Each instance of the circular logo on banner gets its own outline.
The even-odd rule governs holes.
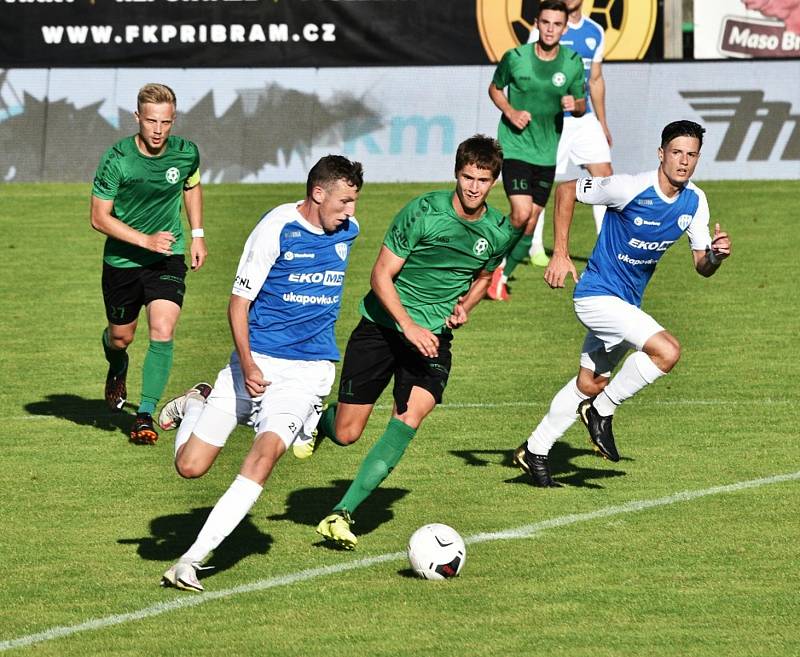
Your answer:
[[[582,13],[599,23],[605,30],[605,60],[634,60],[642,58],[650,45],[656,24],[658,0],[583,0]],[[534,21],[535,12],[538,5],[537,0],[476,0],[476,14],[481,41],[491,62],[498,62],[506,51],[526,42]]]
[[[170,167],[166,172],[166,179],[169,183],[173,184],[179,181],[180,176],[180,172],[178,168],[174,167]]]

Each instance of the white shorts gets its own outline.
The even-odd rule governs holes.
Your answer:
[[[648,314],[639,308],[617,297],[609,296],[594,296],[574,299],[574,310],[579,320],[588,330],[583,344],[580,363],[581,367],[592,370],[597,374],[608,377],[616,366],[630,349],[641,351],[646,342],[654,335],[665,329]]]
[[[212,391],[194,429],[194,434],[203,441],[218,447],[223,447],[236,425],[240,424],[253,427],[256,435],[269,431],[278,434],[288,448],[298,437],[308,439],[316,427],[321,413],[323,400],[329,393],[335,377],[335,365],[328,360],[306,361],[282,359],[256,353],[252,354],[265,379],[271,383],[260,397],[253,398],[247,392],[240,366],[238,355],[234,352],[229,363],[218,375]]]
[[[580,117],[568,116],[564,118],[563,131],[558,143],[556,175],[565,174],[570,161],[579,167],[586,164],[607,163],[611,162],[610,148],[601,125],[593,113],[587,113]]]

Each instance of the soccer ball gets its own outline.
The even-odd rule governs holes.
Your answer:
[[[410,564],[415,573],[422,578],[430,580],[442,580],[457,576],[463,567],[466,557],[465,545],[462,538],[454,529],[447,525],[438,523],[432,523],[421,527],[413,533],[409,540],[407,552]]]

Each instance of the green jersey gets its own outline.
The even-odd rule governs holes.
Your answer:
[[[114,144],[102,157],[94,178],[92,195],[102,200],[113,200],[112,215],[134,229],[149,235],[162,231],[169,231],[177,238],[172,247],[173,254],[184,254],[185,240],[181,216],[182,192],[199,183],[199,150],[193,142],[177,136],[169,136],[163,153],[155,158],[141,154],[132,135]],[[116,267],[126,268],[146,265],[165,257],[132,244],[108,237],[104,249],[104,262]]]
[[[397,214],[385,235],[383,243],[388,249],[405,261],[394,283],[403,306],[415,323],[436,333],[441,333],[459,298],[467,292],[476,274],[482,270],[493,271],[501,262],[512,236],[511,223],[497,210],[488,206],[483,216],[472,222],[458,216],[452,204],[454,191],[438,191],[422,195],[414,199]],[[370,291],[361,302],[361,314],[369,320],[397,330],[401,329],[381,304],[374,292]]]
[[[563,111],[560,98],[571,94],[577,100],[585,97],[584,69],[582,58],[570,49],[560,45],[557,57],[550,61],[541,60],[536,54],[534,42],[507,51],[496,68],[492,82],[499,90],[508,87],[508,99],[513,109],[530,112],[531,122],[522,131],[515,127],[503,116],[498,127],[498,139],[502,147],[504,159],[514,159],[541,166],[552,166],[556,164],[558,143],[563,127]]]

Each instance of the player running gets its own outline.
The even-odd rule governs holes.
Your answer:
[[[352,244],[360,230],[353,213],[363,180],[362,166],[341,156],[330,155],[322,158],[308,173],[306,200],[277,206],[262,218],[247,240],[236,274],[228,312],[235,349],[228,364],[219,374],[213,389],[201,383],[177,400],[168,401],[159,417],[163,429],[180,424],[175,443],[175,465],[181,477],[198,478],[208,471],[238,423],[254,427],[255,439],[234,482],[216,504],[192,546],[163,576],[161,583],[186,590],[203,591],[196,574],[200,563],[240,524],[257,500],[273,468],[290,445],[313,432],[336,374],[333,362],[340,359],[333,328],[339,314],[343,284]]]
[[[712,276],[731,252],[731,239],[716,223],[713,237],[709,236],[709,211],[705,194],[690,181],[699,158],[705,130],[697,123],[683,120],[670,123],[662,130],[658,170],[636,175],[616,175],[605,178],[585,178],[562,183],[557,187],[554,223],[555,238],[554,253],[543,277],[552,288],[562,288],[568,274],[577,282],[573,296],[576,315],[588,331],[583,344],[578,375],[570,381],[554,396],[548,412],[529,437],[514,453],[514,462],[531,476],[536,487],[560,487],[551,477],[547,456],[552,446],[580,416],[596,449],[605,458],[615,462],[620,459],[612,429],[613,415],[621,403],[672,370],[680,358],[681,347],[678,340],[640,307],[644,291],[662,254],[686,232],[697,272],[704,277]],[[568,251],[569,230],[576,201],[608,207],[599,237],[580,281]],[[635,350],[611,380],[611,373],[631,348]]]

